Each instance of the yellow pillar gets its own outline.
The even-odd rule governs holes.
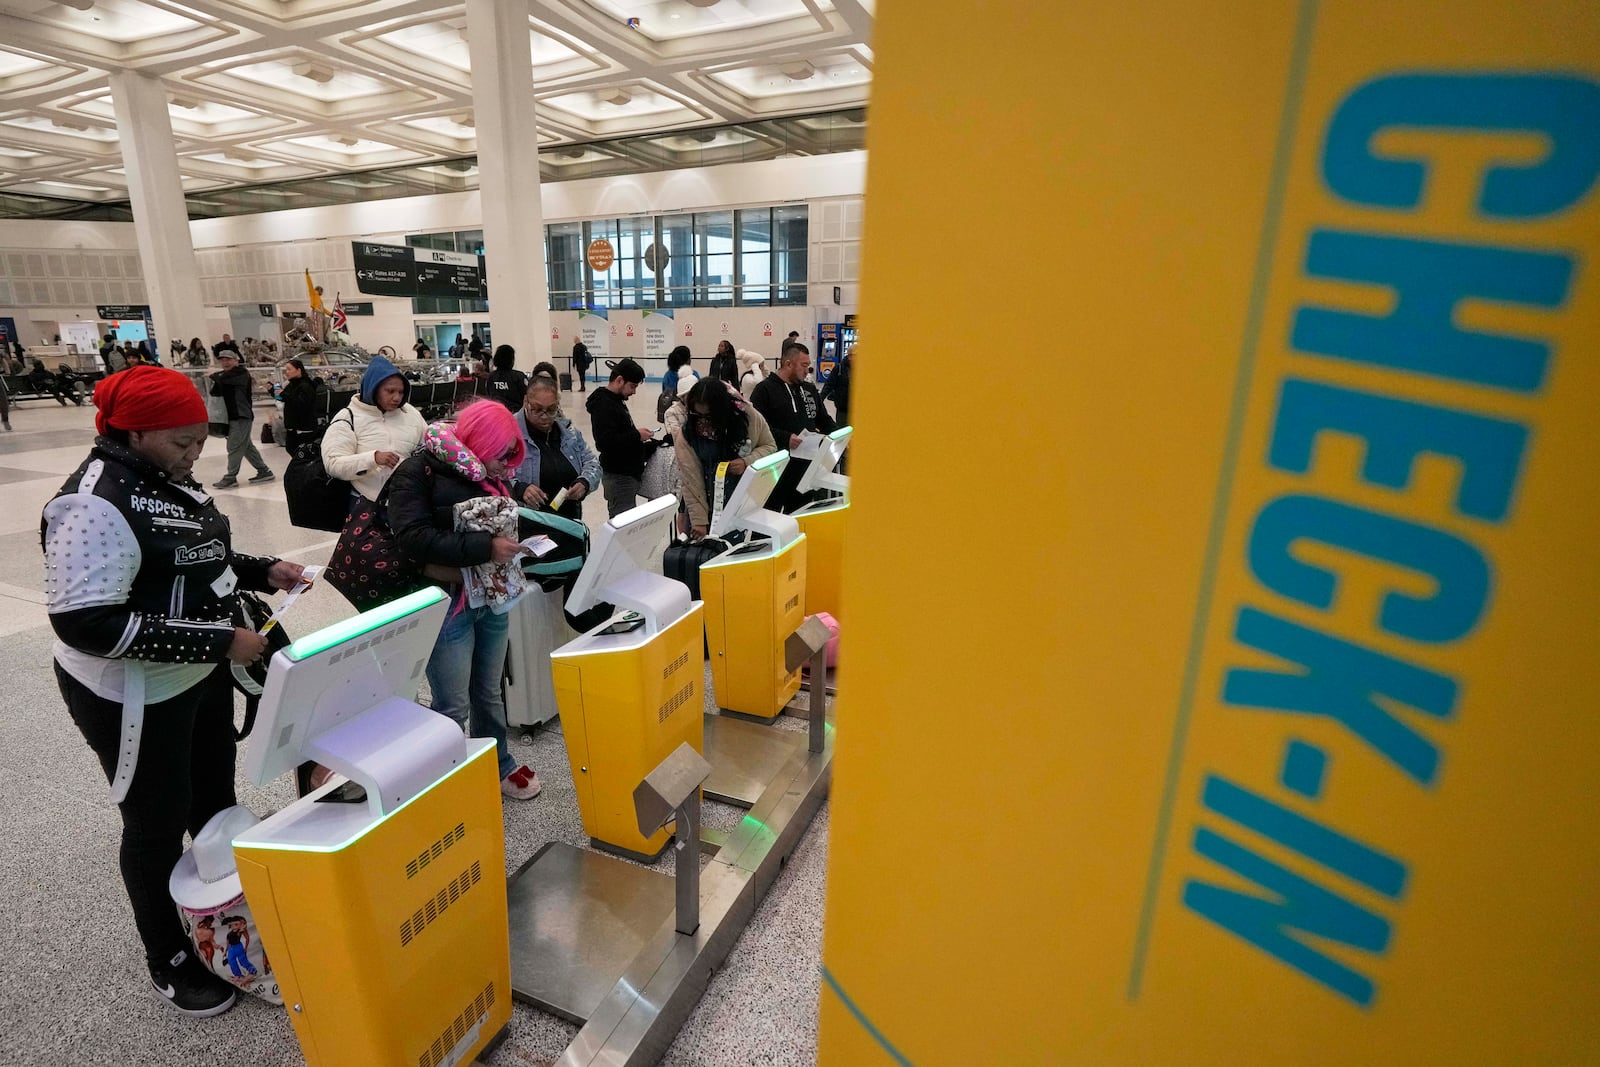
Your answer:
[[[862,298],[878,354],[857,375],[859,421],[876,429],[853,450],[851,550],[843,568],[852,637],[835,770],[820,1044],[821,1064],[1433,1064],[1578,1062],[1599,1046],[1600,862],[1597,630],[1600,510],[1600,195],[1599,8],[1560,2],[994,3],[978,6],[883,3],[878,16]],[[943,389],[939,405],[907,403],[906,374]],[[971,506],[989,530],[955,521]]]

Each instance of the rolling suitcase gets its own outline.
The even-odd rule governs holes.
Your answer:
[[[699,542],[675,541],[667,547],[663,555],[662,565],[665,576],[683,583],[688,587],[692,600],[700,600],[700,578],[699,569],[701,564],[726,550],[728,546],[724,541],[708,538]]]

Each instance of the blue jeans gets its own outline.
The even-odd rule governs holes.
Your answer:
[[[465,728],[469,737],[495,739],[501,778],[518,768],[508,749],[506,712],[501,693],[501,680],[507,655],[509,615],[496,615],[488,606],[477,608],[464,606],[445,622],[425,670],[432,696],[432,708]]]

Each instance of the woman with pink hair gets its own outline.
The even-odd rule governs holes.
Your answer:
[[[524,550],[516,539],[461,525],[458,505],[486,497],[511,498],[510,475],[524,458],[525,443],[510,411],[493,400],[482,400],[461,409],[454,423],[438,422],[428,426],[420,448],[400,464],[388,482],[388,517],[400,550],[436,575],[454,573],[456,580],[438,582],[452,597],[451,612],[442,628],[426,669],[434,710],[453,719],[472,736],[495,739],[504,796],[530,800],[542,789],[533,770],[514,761],[508,747],[506,713],[499,686],[507,653],[509,616],[462,578],[461,570],[511,562]]]

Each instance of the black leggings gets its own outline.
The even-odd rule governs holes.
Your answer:
[[[169,877],[182,853],[184,830],[196,835],[215,813],[236,803],[234,786],[236,747],[234,738],[232,689],[228,670],[221,666],[205,679],[172,699],[146,706],[137,766],[127,794],[119,806],[123,821],[119,864],[145,954],[150,964],[164,964],[190,945],[168,891]],[[71,716],[100,761],[109,782],[115,772],[122,713],[120,702],[102,699],[56,664],[57,680]]]

